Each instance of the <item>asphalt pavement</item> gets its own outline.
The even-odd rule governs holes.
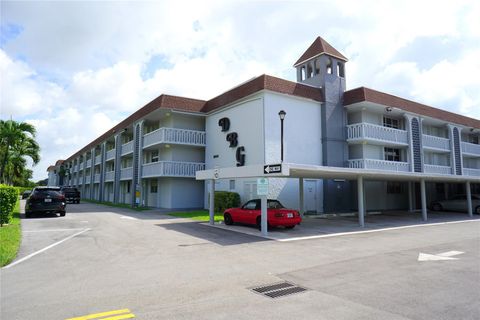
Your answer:
[[[18,258],[8,267],[0,270],[0,319],[66,319],[91,315],[90,319],[103,319],[107,317],[148,319],[480,319],[480,223],[478,219],[456,223],[431,225],[366,233],[356,233],[305,240],[282,242],[208,226],[188,219],[173,218],[154,211],[140,212],[91,204],[69,204],[66,217],[40,217],[22,220],[23,239]],[[298,293],[272,298],[251,290],[256,287],[285,283],[307,289]]]

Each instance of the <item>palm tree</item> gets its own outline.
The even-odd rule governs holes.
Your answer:
[[[30,157],[34,165],[40,161],[40,148],[38,144],[35,140],[36,131],[34,126],[24,122],[18,122],[11,120],[0,120],[0,180],[4,182],[12,180],[14,176],[19,177],[25,169],[26,165],[25,157]],[[7,178],[6,173],[7,163],[9,166],[9,174]]]

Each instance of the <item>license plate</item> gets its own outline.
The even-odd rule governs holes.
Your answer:
[[[44,202],[52,202],[52,199],[44,199]]]
[[[293,218],[293,213],[288,213],[287,216],[287,218]]]

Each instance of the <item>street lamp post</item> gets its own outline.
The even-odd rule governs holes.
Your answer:
[[[278,113],[281,123],[281,161],[283,164],[284,154],[283,138],[284,134],[284,124],[283,126],[284,119],[286,115],[286,112],[283,110],[282,110]]]

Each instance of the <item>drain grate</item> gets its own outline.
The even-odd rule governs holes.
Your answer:
[[[287,282],[283,282],[279,283],[257,287],[249,289],[257,293],[263,295],[270,298],[277,298],[298,293],[302,292],[307,291],[307,289],[291,283]]]

